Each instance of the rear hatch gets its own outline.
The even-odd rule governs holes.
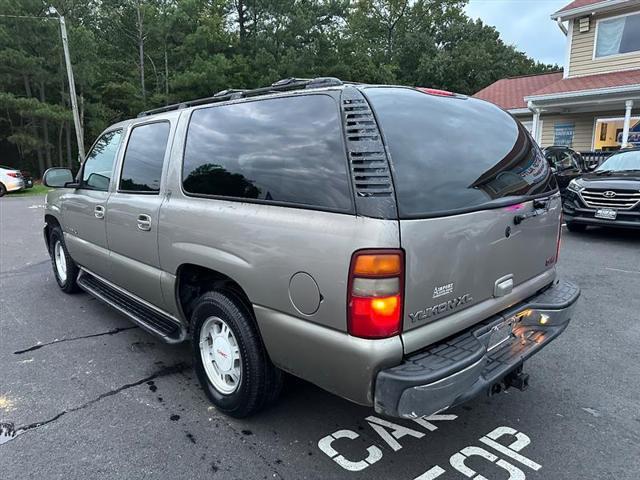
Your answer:
[[[402,247],[406,256],[403,332],[439,322],[450,326],[438,329],[439,337],[445,337],[472,323],[478,322],[532,294],[531,287],[540,288],[537,278],[547,284],[552,280],[556,259],[561,207],[555,179],[542,153],[524,127],[510,115],[490,103],[462,96],[446,96],[429,94],[411,88],[373,87],[364,89],[379,122],[389,156],[397,199]],[[465,310],[467,314],[465,322],[453,321]],[[473,306],[474,318],[469,318],[468,309]]]

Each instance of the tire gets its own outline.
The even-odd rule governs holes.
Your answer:
[[[6,188],[4,184],[0,183],[0,197],[3,197],[7,192]]]
[[[77,293],[80,289],[77,284],[77,280],[79,269],[77,265],[73,260],[68,252],[62,231],[58,225],[52,228],[49,238],[49,248],[54,275],[59,286],[62,291],[68,294]]]
[[[257,326],[251,313],[241,301],[231,293],[215,291],[203,294],[195,301],[191,318],[193,330],[192,341],[192,350],[195,370],[202,387],[210,400],[219,410],[228,415],[237,418],[247,417],[256,413],[266,405],[276,400],[282,388],[282,373],[272,364],[261,340]]]
[[[576,223],[571,222],[571,223],[567,222],[566,227],[567,225],[567,229],[571,232],[576,232],[574,233],[582,232],[586,231],[588,225]]]

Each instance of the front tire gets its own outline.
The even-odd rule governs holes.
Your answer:
[[[267,404],[274,400],[281,388],[282,377],[269,358],[261,339],[254,318],[247,307],[233,295],[215,291],[205,293],[194,302],[192,317],[193,334],[192,339],[192,351],[196,373],[205,392],[213,404],[222,412],[232,417],[241,418],[255,414]]]
[[[567,222],[566,227],[567,225],[567,229],[571,232],[577,233],[586,231],[588,225],[570,222]]]
[[[64,237],[60,226],[54,226],[50,235],[49,246],[54,275],[58,284],[62,291],[68,294],[75,293],[80,290],[76,281],[80,270],[69,254],[64,241]]]

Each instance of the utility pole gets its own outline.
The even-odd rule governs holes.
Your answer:
[[[74,123],[78,147],[78,152],[81,162],[84,162],[85,156],[85,152],[82,125],[81,125],[74,78],[70,57],[68,45],[68,39],[65,20],[63,16],[59,14],[55,7],[50,6],[48,10],[49,14],[57,15],[60,23],[62,41],[68,78],[70,99],[73,113]]]

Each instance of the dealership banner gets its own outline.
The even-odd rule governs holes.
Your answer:
[[[569,123],[562,124],[557,122],[554,127],[554,145],[571,147],[573,142],[575,127],[573,123],[569,124]]]
[[[632,144],[635,146],[640,146],[640,120],[636,120],[635,123],[632,121],[630,128],[628,139],[628,143]],[[622,138],[623,134],[621,131],[618,135],[617,142],[622,144]]]

